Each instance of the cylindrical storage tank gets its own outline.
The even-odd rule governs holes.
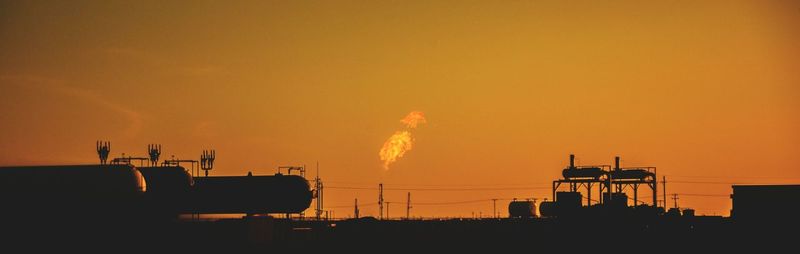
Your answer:
[[[601,177],[605,173],[602,168],[596,167],[580,167],[576,168],[572,167],[570,168],[566,168],[562,171],[562,175],[565,179],[576,178],[597,178]]]
[[[285,175],[277,174],[273,176],[228,176],[200,177],[194,178],[194,185],[191,195],[191,204],[183,211],[191,213],[240,213],[255,214],[278,213],[299,213],[307,209],[311,205],[312,193],[308,181],[302,177],[294,175]]]
[[[536,216],[535,212],[536,208],[534,201],[510,201],[508,208],[510,218],[531,218]]]
[[[137,167],[145,179],[148,185],[148,189],[145,195],[148,215],[169,218],[176,218],[180,212],[188,203],[190,193],[193,183],[193,178],[189,172],[184,168],[179,166],[165,166],[161,167]]]
[[[0,167],[0,199],[3,203],[2,214],[15,214],[25,216],[35,216],[39,214],[48,214],[77,215],[105,213],[130,213],[140,206],[141,199],[147,188],[146,182],[140,172],[130,165],[76,165],[72,166],[36,166]]]
[[[545,217],[551,217],[556,215],[555,203],[551,201],[544,201],[539,204],[539,212],[540,216]]]
[[[189,172],[185,170],[185,168],[178,166],[165,166],[163,167],[139,167],[137,168],[146,180],[148,189],[148,194],[160,194],[183,193],[189,190],[193,184],[193,178]]]
[[[611,174],[612,179],[618,180],[619,179],[643,179],[649,177],[647,176],[655,177],[654,173],[648,171],[644,169],[624,169],[622,170],[612,171]]]

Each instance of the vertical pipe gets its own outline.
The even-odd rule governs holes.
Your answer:
[[[570,168],[574,168],[575,167],[574,164],[575,155],[574,154],[570,154]]]
[[[619,171],[620,169],[620,158],[621,157],[617,156],[615,158],[615,171]]]

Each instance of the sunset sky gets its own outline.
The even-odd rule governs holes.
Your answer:
[[[112,141],[112,156],[127,155],[146,156],[147,143],[161,143],[164,158],[198,159],[202,149],[217,149],[215,175],[273,174],[278,166],[306,164],[313,179],[317,161],[325,186],[325,203],[338,217],[351,216],[354,199],[358,197],[363,215],[377,216],[377,185],[384,182],[387,202],[405,202],[408,191],[412,196],[412,216],[491,216],[493,198],[550,198],[550,182],[560,177],[571,153],[576,154],[579,164],[613,164],[613,156],[621,155],[623,166],[655,166],[668,180],[667,193],[680,193],[679,206],[695,208],[699,214],[729,215],[731,183],[800,183],[800,1],[730,1],[718,1],[206,1],[0,1],[0,165],[24,165],[96,163],[95,140]],[[424,112],[427,122],[414,129],[414,147],[386,170],[378,154],[387,138],[406,127],[400,120],[412,111]],[[390,216],[405,215],[404,204],[391,203]],[[505,215],[508,200],[498,201],[498,211]]]

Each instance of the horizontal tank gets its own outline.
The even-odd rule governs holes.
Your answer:
[[[0,167],[0,198],[3,202],[3,213],[33,214],[38,213],[60,213],[75,212],[76,214],[88,212],[109,212],[132,211],[128,208],[138,207],[140,201],[147,188],[146,182],[140,172],[130,165],[66,165],[64,166],[36,166]]]
[[[201,213],[240,213],[255,214],[278,213],[298,213],[307,209],[310,205],[312,198],[312,193],[308,181],[301,176],[276,174],[272,176],[227,176],[199,177],[194,179],[194,186],[191,195],[191,203],[184,212]]]
[[[576,167],[574,162],[575,158],[574,154],[570,154],[570,159],[568,167],[562,170],[562,174],[565,179],[578,178],[592,178],[596,179],[600,177],[606,173],[602,168],[598,167]]]
[[[544,201],[539,204],[539,212],[540,216],[547,217],[551,217],[556,215],[556,211],[555,202],[551,201]]]
[[[576,178],[598,178],[602,176],[606,172],[602,168],[598,167],[575,167],[573,168],[565,168],[562,172],[563,177],[567,179]]]
[[[145,194],[146,206],[147,209],[145,215],[169,219],[177,218],[181,210],[188,205],[189,196],[193,185],[193,178],[189,172],[184,168],[180,166],[162,166],[158,167],[137,167],[145,179],[148,185],[148,189]]]
[[[535,212],[537,207],[533,201],[511,201],[508,206],[509,216],[513,218],[531,218],[536,216]]]
[[[162,167],[138,167],[138,169],[146,181],[148,186],[148,195],[153,194],[178,194],[188,192],[193,184],[193,179],[190,173],[180,166],[166,166]]]
[[[616,180],[619,179],[640,179],[638,180],[644,179],[648,177],[655,177],[655,174],[644,169],[619,169],[610,172],[611,178]]]

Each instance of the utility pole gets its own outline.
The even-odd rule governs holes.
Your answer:
[[[493,217],[495,218],[499,217],[497,216],[496,207],[496,201],[499,199],[494,198],[493,200],[492,198],[493,204]]]
[[[406,219],[409,220],[410,218],[410,209],[412,208],[411,205],[411,195],[409,191],[407,194],[407,196]]]
[[[379,185],[379,196],[378,201],[380,216],[379,214],[379,219],[383,219],[383,202],[384,204],[383,197],[383,185],[381,182]]]
[[[674,208],[676,208],[677,210],[678,206],[677,201],[679,198],[678,199],[678,194],[672,194],[672,198],[674,202]]]
[[[667,207],[666,188],[666,177],[664,176],[662,176],[662,185],[663,191],[662,189],[663,195],[664,209],[668,208]]]
[[[316,200],[316,206],[315,210],[316,214],[316,219],[320,221],[323,210],[323,184],[320,178],[319,173],[319,168],[317,163],[317,171],[315,179],[315,190],[314,192]]]
[[[356,197],[355,201],[354,216],[355,219],[357,219],[359,218],[359,215],[358,200]]]

